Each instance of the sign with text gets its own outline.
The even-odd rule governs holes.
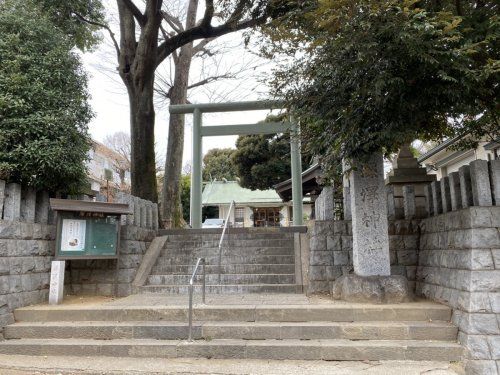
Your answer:
[[[85,249],[86,224],[86,220],[62,219],[61,242],[61,251],[84,251]]]

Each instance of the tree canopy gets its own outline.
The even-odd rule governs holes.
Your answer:
[[[492,1],[457,1],[333,0],[329,1],[304,1],[300,10],[291,12],[272,27],[265,30],[268,42],[262,52],[269,57],[286,57],[275,73],[271,84],[275,95],[285,98],[295,117],[300,121],[305,145],[312,153],[323,156],[324,164],[336,165],[339,158],[362,158],[375,151],[394,152],[402,145],[415,139],[436,140],[455,135],[473,133],[475,139],[486,136],[498,139],[500,126],[498,118],[499,34],[498,4]]]
[[[37,3],[40,9],[53,24],[65,33],[75,46],[82,50],[89,50],[96,46],[101,39],[100,29],[104,28],[109,29],[105,21],[104,12],[104,8],[101,0],[38,0]]]
[[[236,149],[232,156],[232,160],[241,186],[247,188],[254,190],[258,189],[263,190],[269,189],[278,183],[291,178],[290,134],[290,132],[280,134],[258,135],[249,135],[239,136],[236,143]],[[265,121],[261,122],[263,127],[268,122],[274,122],[282,120],[282,116],[268,116]],[[302,164],[305,166],[309,158],[308,153],[302,153]]]
[[[237,172],[233,163],[232,156],[236,150],[230,148],[220,149],[215,148],[208,151],[203,158],[203,181],[220,180],[235,180],[237,177]]]
[[[74,42],[59,30],[41,11],[37,6],[28,2],[6,1],[0,4],[0,87],[0,178],[41,189],[48,189],[53,191],[76,192],[83,188],[86,181],[86,171],[84,163],[90,146],[87,125],[93,115],[88,104],[87,79],[78,56],[72,50]]]

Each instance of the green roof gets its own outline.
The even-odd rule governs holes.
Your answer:
[[[207,183],[203,191],[202,198],[202,205],[208,205],[229,204],[234,200],[237,204],[250,203],[282,203],[281,199],[275,190],[252,190],[241,187],[236,181],[212,181],[214,182]]]

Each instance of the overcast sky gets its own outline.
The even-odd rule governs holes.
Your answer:
[[[219,39],[211,43],[218,50],[224,51],[215,58],[199,59],[195,61],[190,74],[192,83],[211,75],[218,75],[228,72],[239,72],[238,78],[222,81],[190,91],[188,100],[193,103],[250,100],[267,99],[267,86],[259,81],[270,68],[269,62],[262,60],[250,52],[253,48],[244,48],[242,34],[233,34]],[[104,39],[98,50],[83,55],[84,65],[89,74],[89,90],[92,97],[90,101],[96,116],[90,124],[90,133],[94,139],[101,142],[108,135],[121,131],[130,133],[129,110],[128,99],[125,88],[116,71],[117,62],[113,46],[105,33]],[[205,125],[250,123],[262,120],[266,115],[266,111],[250,111],[252,112],[217,114],[205,114],[203,120]],[[156,114],[155,137],[160,154],[165,155],[168,131],[168,108],[159,97],[155,99]],[[212,148],[234,147],[236,136],[227,137],[210,137],[203,140],[203,153]],[[191,116],[186,114],[185,150],[182,164],[189,163],[192,157],[191,139],[192,133]],[[168,78],[171,67],[167,61],[158,69],[162,76]],[[116,28],[116,21],[110,16],[110,24]]]

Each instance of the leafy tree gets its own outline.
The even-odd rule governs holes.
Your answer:
[[[263,190],[271,188],[275,184],[290,178],[291,173],[290,150],[289,136],[283,135],[247,135],[243,136],[239,136],[236,143],[237,150],[233,155],[233,161],[240,180],[240,186],[254,190],[258,189]]]
[[[237,174],[240,179],[240,186],[254,190],[258,189],[263,190],[272,188],[275,184],[291,178],[290,132],[281,134],[257,135],[249,135],[239,136],[236,143],[236,149],[232,156],[232,160]],[[284,116],[269,116],[262,123],[262,127],[267,122],[274,122],[282,120]],[[309,158],[309,154],[303,152],[302,157],[302,163],[305,167]]]
[[[494,139],[499,137],[498,75],[500,71],[498,43],[499,39],[498,4],[492,1],[429,1],[361,0],[355,1],[333,0],[329,1],[305,1],[301,10],[290,14],[265,32],[270,40],[263,52],[268,56],[285,56],[285,62],[277,69],[272,84],[275,94],[286,99],[296,118],[300,120],[306,147],[312,152],[323,156],[325,164],[332,166],[338,163],[339,158],[363,158],[375,151],[394,152],[403,144],[418,139],[429,141],[472,132],[476,138],[487,135]]]
[[[43,13],[48,17],[50,21],[66,34],[76,47],[82,50],[88,50],[93,48],[100,42],[101,38],[100,30],[103,28],[110,30],[106,24],[104,14],[104,8],[100,0],[37,0],[37,3]]]
[[[80,190],[86,182],[86,170],[84,164],[90,146],[87,125],[93,115],[88,104],[87,79],[78,56],[72,51],[73,41],[56,28],[37,6],[28,2],[6,1],[0,4],[0,89],[0,178],[41,189],[56,190],[72,193]]]
[[[223,149],[212,149],[207,152],[203,159],[204,166],[203,171],[203,180],[205,181],[226,179],[227,180],[235,180],[237,176],[236,170],[232,160],[232,156],[236,150],[228,148]]]

